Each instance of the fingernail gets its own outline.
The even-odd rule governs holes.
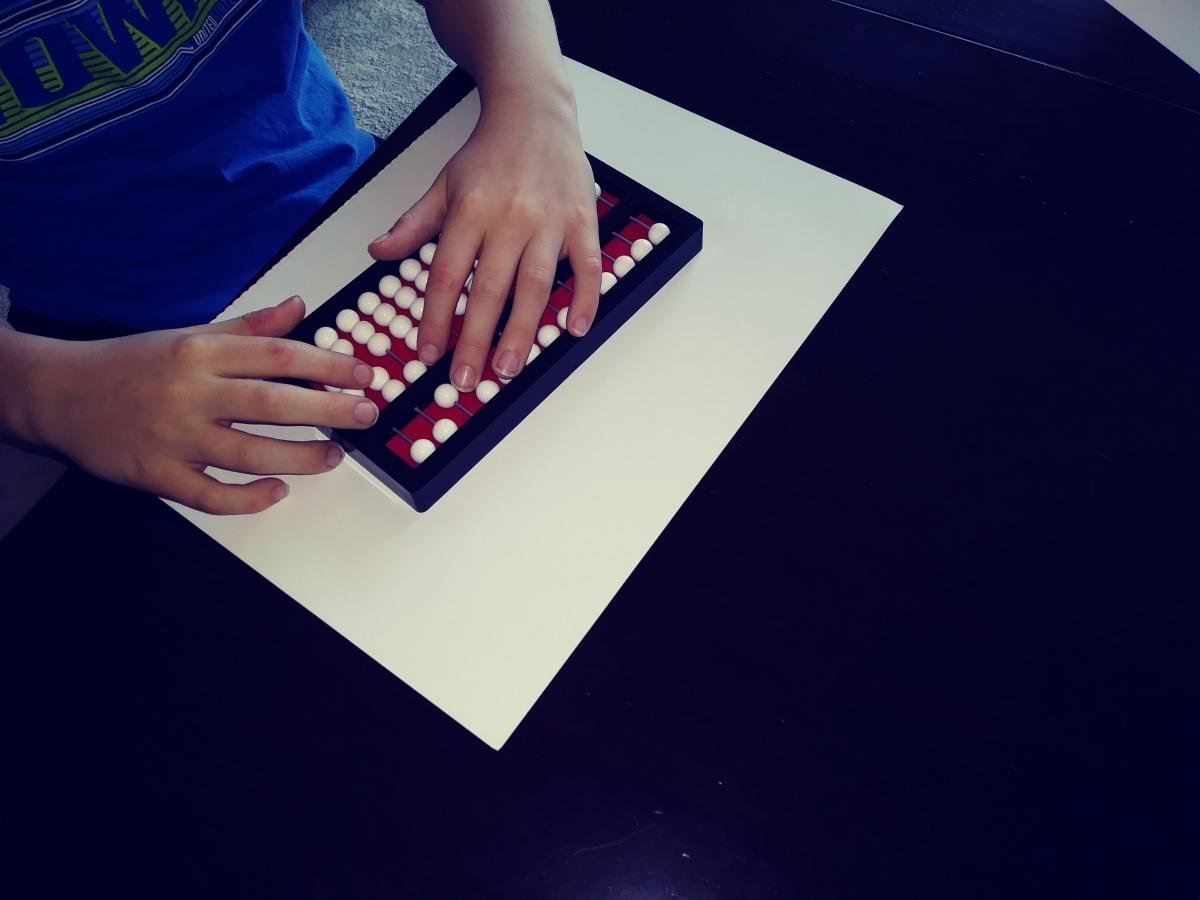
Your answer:
[[[421,346],[419,353],[420,360],[427,366],[436,363],[440,355],[437,347],[431,343],[426,343]]]
[[[517,373],[519,364],[519,358],[516,352],[511,349],[504,349],[492,366],[500,376],[508,378],[514,377]]]
[[[459,390],[466,392],[474,389],[476,385],[476,377],[472,367],[464,364],[458,367],[453,376],[452,381]]]
[[[337,466],[340,462],[343,456],[343,452],[340,446],[331,442],[329,447],[326,452],[326,465],[331,469]]]
[[[273,489],[271,496],[273,503],[277,503],[289,495],[289,487],[285,483],[281,483]]]
[[[590,323],[588,318],[585,316],[578,316],[571,325],[571,332],[577,337],[583,336],[587,331]]]
[[[354,377],[357,382],[362,385],[368,385],[373,379],[373,374],[372,369],[364,364],[359,363],[355,366],[353,372]]]
[[[362,424],[367,425],[373,424],[378,415],[378,409],[375,404],[369,401],[365,401],[357,404],[355,410],[355,419]]]
[[[376,238],[371,241],[372,244],[382,241],[390,237],[390,231],[384,233],[380,235]]]

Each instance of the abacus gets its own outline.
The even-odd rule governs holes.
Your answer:
[[[525,366],[513,379],[500,378],[488,362],[474,391],[461,392],[450,383],[449,366],[470,300],[470,275],[458,300],[447,351],[438,362],[427,368],[417,357],[417,336],[424,305],[424,291],[437,245],[429,242],[412,259],[374,263],[308,316],[290,337],[354,356],[373,368],[375,378],[367,389],[356,391],[381,408],[377,423],[363,431],[323,429],[356,463],[419,512],[429,508],[512,430],[701,249],[701,221],[589,154],[594,178],[603,267],[600,303],[592,327],[579,339],[566,330],[566,312],[574,286],[569,261],[560,262],[552,292]],[[512,291],[492,340],[499,338],[511,310]]]

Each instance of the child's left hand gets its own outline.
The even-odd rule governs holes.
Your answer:
[[[578,337],[586,332],[596,313],[602,271],[593,177],[582,147],[573,99],[520,90],[488,98],[472,136],[447,164],[426,194],[368,249],[376,259],[403,259],[441,233],[426,291],[424,312],[419,326],[419,356],[428,365],[445,354],[454,308],[475,260],[480,259],[472,283],[464,326],[451,362],[451,380],[460,390],[473,390],[480,378],[500,314],[515,277],[516,289],[513,311],[493,353],[492,364],[497,373],[508,378],[521,372],[549,298],[558,261],[568,255],[575,275],[574,294],[568,314],[568,330]]]

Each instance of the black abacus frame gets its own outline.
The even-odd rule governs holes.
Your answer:
[[[376,424],[365,430],[320,429],[340,444],[354,461],[420,513],[428,509],[475,465],[701,250],[702,221],[589,154],[595,180],[619,202],[599,219],[600,246],[604,246],[633,216],[644,215],[669,227],[671,233],[602,297],[593,325],[582,339],[564,333],[464,424],[415,469],[387,447],[387,443],[429,403],[437,386],[448,382],[452,351],[432,366],[398,398],[382,410]],[[380,277],[396,273],[396,261],[375,262],[307,317],[290,336],[310,343],[319,327],[332,325],[338,310],[355,307],[359,293],[376,290]],[[557,278],[564,282],[573,274],[566,259],[558,267]],[[511,298],[498,322],[497,335],[501,332],[511,310]]]

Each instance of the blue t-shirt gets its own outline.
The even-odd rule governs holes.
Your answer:
[[[373,150],[373,138],[357,128],[343,91],[304,29],[298,0],[0,0],[0,282],[10,288],[14,303],[47,316],[72,322],[106,321],[146,329],[207,322],[226,306],[268,259]]]

